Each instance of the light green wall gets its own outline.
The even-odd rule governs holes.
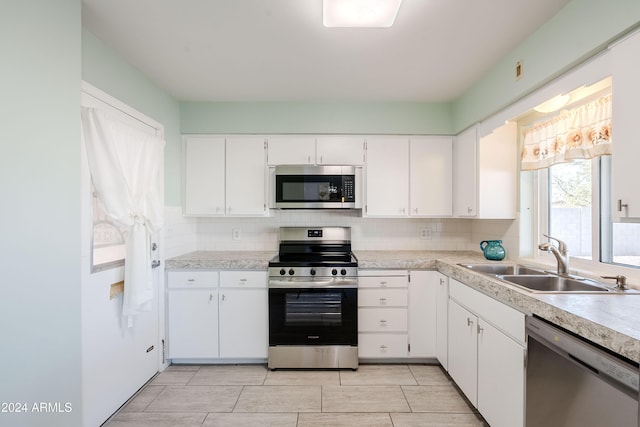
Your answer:
[[[224,103],[202,102],[183,102],[181,110],[181,129],[183,133],[291,133],[370,134],[452,134],[452,118],[451,105],[447,103],[434,104],[422,103],[295,103]]]
[[[0,402],[24,402],[28,404],[26,413],[0,413],[0,426],[80,426],[82,411],[81,373],[80,246],[80,131],[79,108],[80,86],[80,0],[3,0],[0,15],[0,50],[2,57],[0,85],[0,143],[2,147],[0,158],[0,191],[2,202],[0,213],[0,270],[2,274],[0,305]],[[34,402],[60,402],[64,411],[66,401],[71,404],[71,412],[38,413],[32,411]]]
[[[495,113],[538,88],[604,48],[613,40],[640,22],[640,0],[573,0],[524,42],[500,61],[477,83],[466,93],[454,103],[454,129],[456,133],[473,124]],[[524,73],[521,80],[515,81],[515,63],[522,60]]]
[[[164,125],[166,145],[165,154],[165,204],[175,206],[180,205],[180,104],[152,82],[142,73],[116,54],[100,40],[87,30],[82,28],[82,79],[102,90]]]

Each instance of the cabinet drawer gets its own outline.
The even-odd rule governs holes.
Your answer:
[[[172,271],[168,273],[168,288],[193,288],[216,287],[218,286],[218,271]]]
[[[407,289],[401,289],[395,288],[379,289],[368,288],[366,289],[358,289],[358,307],[407,307],[408,299],[408,293]]]
[[[449,290],[451,298],[467,308],[472,312],[497,328],[510,337],[521,343],[525,343],[525,314],[509,306],[475,290],[464,284],[453,279],[450,279]]]
[[[408,287],[408,276],[359,276],[358,281],[358,286],[362,288],[381,288]]]
[[[407,332],[407,317],[408,313],[406,308],[358,308],[358,328],[360,332]]]
[[[227,287],[242,288],[246,287],[259,288],[267,288],[268,279],[268,275],[267,271],[248,271],[250,270],[243,271],[220,271],[220,287]]]
[[[408,354],[408,338],[406,334],[365,334],[358,334],[358,349],[359,357],[364,358],[406,358]]]

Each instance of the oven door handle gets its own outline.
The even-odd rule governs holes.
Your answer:
[[[283,288],[294,289],[299,288],[303,289],[318,288],[357,288],[357,280],[342,280],[338,281],[331,279],[332,280],[316,281],[302,281],[280,280],[269,280],[269,288]]]

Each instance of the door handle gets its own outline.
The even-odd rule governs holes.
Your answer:
[[[161,265],[161,261],[159,260],[153,260],[151,264],[151,268],[154,269],[160,266]]]

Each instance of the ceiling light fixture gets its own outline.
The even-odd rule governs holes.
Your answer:
[[[567,105],[572,95],[566,94],[564,95],[560,94],[534,107],[534,110],[541,113],[549,113],[554,112],[558,110]]]
[[[402,0],[323,0],[323,23],[325,27],[347,27],[370,28],[387,28],[392,26],[396,18]]]

